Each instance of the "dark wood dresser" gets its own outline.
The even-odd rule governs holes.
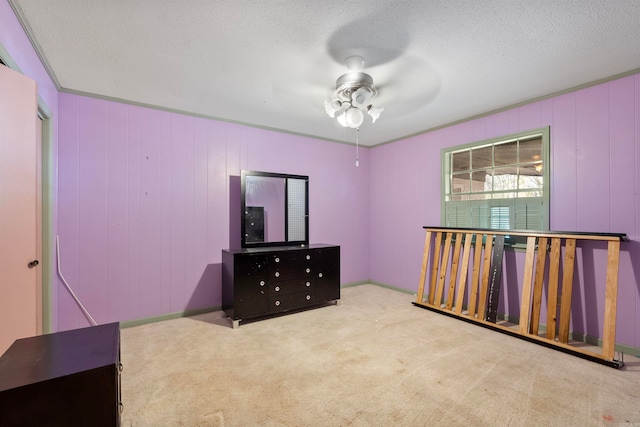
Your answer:
[[[249,248],[222,251],[222,302],[225,313],[232,319],[234,328],[238,326],[241,320],[255,318],[323,304],[340,299],[340,247],[326,244],[315,244],[306,246]]]
[[[120,331],[118,322],[16,340],[0,358],[0,426],[119,426],[121,409],[120,382]]]

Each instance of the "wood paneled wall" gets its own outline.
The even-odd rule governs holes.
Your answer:
[[[232,194],[230,176],[239,176],[242,169],[301,174],[310,176],[310,240],[315,243],[334,243],[342,246],[342,282],[367,280],[367,260],[368,150],[361,152],[360,168],[354,165],[355,147],[216,121],[71,94],[60,96],[59,165],[59,190],[58,195],[60,251],[64,276],[97,322],[132,320],[218,306],[221,302],[220,287],[220,254],[235,238],[230,230],[230,204],[240,196]],[[88,323],[63,286],[58,284],[57,327],[61,330],[84,326]]]
[[[419,274],[422,250],[422,227],[427,224],[441,224],[441,149],[482,140],[549,126],[551,131],[550,225],[552,230],[575,231],[598,231],[627,234],[631,240],[620,254],[620,266],[617,342],[640,349],[640,196],[640,73],[528,104],[371,149],[371,184],[371,253],[369,265],[372,280],[415,291],[414,283]],[[572,313],[572,330],[594,337],[601,337],[596,320],[602,318],[602,312],[590,313],[580,308],[600,294],[593,278],[606,264],[606,251],[593,250],[594,255],[576,266],[576,279],[581,288],[574,296],[580,303]],[[499,307],[502,313],[514,312],[519,305],[521,289],[509,286],[510,291],[502,293]],[[521,254],[513,254],[517,271],[504,271],[505,280],[515,280],[525,264]]]

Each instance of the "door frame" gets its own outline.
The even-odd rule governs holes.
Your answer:
[[[41,191],[42,195],[41,206],[41,218],[42,260],[41,264],[42,284],[41,294],[42,300],[42,333],[48,333],[54,332],[54,321],[53,317],[54,297],[53,288],[55,273],[54,233],[55,228],[54,224],[55,192],[54,130],[51,112],[44,101],[38,95],[38,114],[42,120],[41,167]]]
[[[41,166],[40,170],[42,199],[40,204],[41,208],[41,236],[42,258],[40,264],[41,288],[35,291],[41,295],[42,306],[41,311],[41,324],[37,325],[38,330],[45,334],[55,332],[55,322],[53,316],[54,299],[55,295],[53,289],[55,271],[54,267],[55,255],[53,248],[55,205],[55,144],[53,120],[52,112],[38,93],[37,98],[37,112],[35,112],[34,119],[38,117],[42,120],[42,126],[41,145],[39,149],[41,156],[40,162]],[[18,66],[0,42],[0,59],[11,69],[24,74]]]

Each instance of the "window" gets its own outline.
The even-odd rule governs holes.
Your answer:
[[[539,130],[442,150],[443,190],[442,216],[445,227],[456,227],[531,230],[549,230],[549,127]]]

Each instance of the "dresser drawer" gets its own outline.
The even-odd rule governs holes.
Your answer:
[[[270,280],[288,280],[292,279],[312,277],[314,272],[312,261],[305,259],[310,256],[309,254],[297,253],[293,251],[287,252],[280,252],[273,255],[269,262],[269,276]]]
[[[272,296],[269,297],[270,312],[276,312],[285,311],[308,306],[314,304],[316,301],[314,293],[311,291],[307,292],[298,292],[284,295]]]
[[[277,281],[271,281],[269,285],[269,295],[271,296],[284,295],[292,293],[301,292],[307,292],[314,288],[312,279],[293,279],[295,280]]]

